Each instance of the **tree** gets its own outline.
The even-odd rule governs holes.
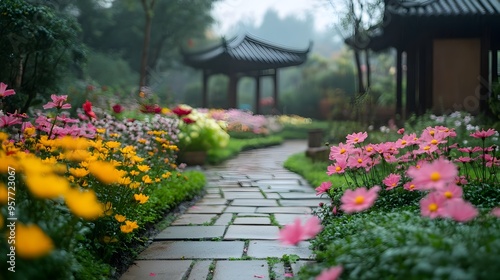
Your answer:
[[[344,0],[341,10],[336,12],[343,15],[340,20],[340,24],[338,27],[340,32],[353,50],[357,72],[358,95],[362,95],[368,91],[371,85],[370,68],[370,53],[367,47],[370,39],[369,34],[372,30],[376,29],[382,23],[383,17],[383,9],[385,0]],[[334,0],[329,0],[329,2],[334,9],[338,10]],[[364,57],[365,67],[362,67],[362,60],[361,56],[364,51]]]
[[[84,60],[84,47],[78,39],[79,24],[66,14],[60,13],[50,6],[43,5],[20,0],[2,0],[0,6],[0,80],[8,84],[15,89],[18,94],[9,99],[5,109],[11,112],[15,110],[26,112],[34,100],[39,96],[43,97],[58,91],[63,77],[74,67]]]

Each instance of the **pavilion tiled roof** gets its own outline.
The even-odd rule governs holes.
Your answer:
[[[183,52],[184,62],[194,68],[211,70],[214,73],[230,73],[247,72],[280,68],[299,65],[305,62],[311,45],[306,49],[301,50],[288,48],[276,45],[261,39],[246,34],[229,40],[224,40],[219,44],[211,48],[195,52]]]
[[[495,15],[500,15],[500,0],[402,0],[398,1],[389,1],[388,3],[387,10],[389,13],[407,16],[412,16],[431,17],[435,16],[472,15],[476,16]]]

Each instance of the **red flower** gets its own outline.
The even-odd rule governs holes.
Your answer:
[[[186,118],[181,119],[185,122],[183,123],[189,124],[193,123],[196,121],[192,119],[186,117]]]
[[[123,111],[123,107],[119,104],[116,104],[113,106],[112,107],[113,112],[118,114],[122,112]]]
[[[97,118],[95,114],[92,110],[92,104],[91,102],[87,100],[83,105],[82,107],[85,113],[88,117],[96,119]]]
[[[157,114],[161,113],[161,107],[159,105],[155,104],[151,105],[142,105],[142,108],[140,110],[141,112],[146,113]]]
[[[190,109],[182,108],[179,106],[178,106],[173,109],[172,108],[172,112],[176,114],[177,116],[181,117],[187,115],[189,115],[190,114],[192,110]]]

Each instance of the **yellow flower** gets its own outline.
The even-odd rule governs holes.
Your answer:
[[[162,174],[162,178],[168,179],[171,175],[171,172],[167,171],[166,173]]]
[[[106,144],[106,145],[109,149],[113,149],[118,148],[121,146],[121,143],[117,141],[108,141]]]
[[[89,165],[89,170],[97,179],[103,183],[108,184],[116,183],[119,182],[122,176],[123,172],[120,172],[122,171],[116,169],[113,164],[107,162],[99,161],[94,161],[96,162],[91,162]]]
[[[0,132],[0,143],[8,139],[9,139],[9,134],[8,134],[4,132]]]
[[[70,189],[65,195],[65,200],[66,204],[73,214],[79,217],[81,217],[87,220],[92,220],[97,218],[102,215],[104,210],[104,206],[99,202],[96,195],[94,191],[90,191],[82,192],[78,190],[74,189]]]
[[[141,172],[134,170],[133,170],[128,173],[132,176],[135,176],[139,174],[141,174],[139,173]]]
[[[145,172],[149,171],[150,169],[151,168],[147,165],[138,165],[137,167],[140,171]]]
[[[139,202],[141,204],[143,204],[147,202],[149,198],[149,196],[147,196],[141,193],[142,194],[134,194],[134,196],[135,200]]]
[[[54,142],[53,146],[61,147],[68,150],[86,150],[89,146],[89,141],[85,138],[81,137],[63,136],[65,137],[57,138]]]
[[[37,136],[36,135],[36,131],[35,127],[28,127],[23,131],[23,135],[28,138],[29,137]]]
[[[134,221],[132,222],[127,220],[126,222],[125,220],[125,225],[120,226],[120,230],[124,233],[129,233],[133,231],[133,230],[138,228],[136,221]]]
[[[147,142],[147,140],[142,138],[137,141],[141,144],[146,144]]]
[[[111,202],[108,202],[104,204],[104,214],[109,216],[110,215],[113,213],[113,207]]]
[[[54,249],[54,245],[52,239],[43,232],[41,228],[34,224],[26,225],[17,222],[16,227],[16,254],[21,257],[27,259],[32,259],[36,258],[41,257],[50,253]]]
[[[145,97],[145,93],[141,91],[140,90],[139,97],[144,98]]]
[[[131,177],[122,177],[119,182],[119,184],[124,185],[128,185],[132,182],[130,178]]]
[[[136,157],[135,155],[131,157],[130,160],[135,163],[139,163],[145,160],[144,159],[144,158],[137,156]]]
[[[172,111],[168,108],[164,108],[166,107],[162,108],[161,113],[164,114],[170,113]]]
[[[56,198],[64,194],[68,190],[70,186],[68,181],[62,177],[52,174],[45,175],[38,173],[34,173],[32,174],[26,174],[24,179],[28,187],[32,194],[40,198]]]
[[[96,131],[98,134],[104,134],[106,131],[106,129],[104,128],[97,128]]]
[[[142,181],[147,184],[151,184],[152,183],[152,179],[148,176],[150,175],[145,175],[142,177]]]
[[[74,176],[78,178],[80,178],[85,176],[89,174],[89,171],[87,169],[83,168],[69,168],[69,172]]]
[[[161,180],[160,178],[155,178],[155,182],[157,183],[162,181]]]
[[[91,155],[91,154],[89,151],[80,149],[75,149],[77,150],[70,150],[65,153],[64,154],[65,159],[72,161],[83,161],[88,159]]]
[[[16,158],[12,156],[7,156],[3,153],[0,150],[0,174],[4,174],[8,173],[9,169],[9,167],[13,168],[17,170],[19,165],[18,166],[18,162]]]
[[[57,162],[57,158],[53,156],[49,157],[48,157],[44,159],[42,159],[42,162],[46,164],[56,164]]]
[[[135,189],[141,186],[141,183],[139,182],[133,182],[128,186],[132,189]]]
[[[108,136],[115,138],[119,138],[121,135],[117,133],[113,133]]]
[[[122,215],[118,214],[117,213],[114,217],[117,221],[121,223],[125,221],[126,219],[126,217]]]
[[[6,185],[4,183],[0,182],[0,204],[7,204],[8,200],[8,191]]]

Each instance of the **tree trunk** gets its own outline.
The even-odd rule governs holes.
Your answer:
[[[369,49],[366,49],[365,51],[366,69],[366,89],[369,90],[371,85],[371,67],[369,59],[370,57]]]
[[[151,35],[151,25],[152,21],[153,11],[155,0],[153,0],[148,6],[147,0],[141,0],[142,4],[145,14],[144,38],[141,60],[140,77],[140,82],[139,84],[140,88],[144,87],[146,84],[147,69],[149,48]]]
[[[357,81],[358,85],[357,92],[358,90],[358,95],[362,95],[365,93],[365,89],[363,79],[363,75],[361,67],[360,55],[359,50],[355,49],[354,48],[354,53],[356,66],[357,72]]]

